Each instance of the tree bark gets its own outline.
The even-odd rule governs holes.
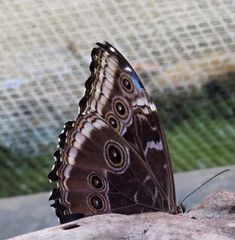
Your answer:
[[[161,212],[153,212],[129,215],[111,214],[98,215],[85,218],[62,225],[49,228],[12,238],[12,240],[32,240],[30,239],[45,240],[70,239],[77,240],[109,239],[152,240],[150,239],[159,240],[180,240],[199,239],[228,240],[235,239],[235,193],[223,191],[220,191],[208,196],[188,213],[173,215]]]

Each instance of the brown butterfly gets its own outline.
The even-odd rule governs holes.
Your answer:
[[[57,182],[57,188],[53,189],[50,199],[55,200],[53,206],[59,219],[63,223],[86,216],[105,213],[111,213],[130,214],[153,211],[175,212],[176,208],[174,182],[171,164],[163,129],[160,123],[157,111],[150,96],[143,86],[139,78],[127,60],[110,44],[106,42],[104,44],[98,43],[91,53],[92,60],[90,66],[91,75],[85,83],[86,91],[84,96],[79,103],[80,111],[75,121],[66,123],[64,129],[59,137],[59,143],[58,148],[54,155],[55,163],[49,175],[49,179]]]

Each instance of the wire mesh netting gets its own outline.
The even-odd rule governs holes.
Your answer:
[[[55,149],[58,135],[66,121],[74,119],[77,114],[78,102],[84,91],[84,83],[89,75],[90,52],[95,42],[105,40],[112,44],[125,55],[154,97],[165,127],[174,169],[180,171],[234,163],[235,117],[235,58],[234,54],[235,50],[235,4],[233,0],[199,1],[187,0],[143,1],[139,0],[119,1],[85,1],[67,0],[69,1],[50,0],[41,1],[25,0],[21,1],[15,0],[10,1],[0,1],[0,111],[1,157],[0,180],[1,196],[7,196],[45,190],[49,188],[46,177],[52,163],[50,155]]]

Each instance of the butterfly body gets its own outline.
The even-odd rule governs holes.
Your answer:
[[[130,214],[151,211],[160,211],[173,212],[176,208],[174,182],[169,155],[165,138],[155,106],[134,70],[122,55],[111,45],[99,43],[92,51],[92,61],[90,65],[91,75],[85,84],[86,92],[79,104],[80,112],[75,122],[68,122],[59,138],[58,150],[54,154],[56,161],[54,167],[49,175],[49,179],[57,182],[57,187],[53,190],[50,198],[55,200],[54,206],[61,223],[89,215],[114,212],[115,213]]]

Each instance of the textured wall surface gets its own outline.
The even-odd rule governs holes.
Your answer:
[[[76,116],[78,99],[83,93],[85,80],[89,77],[88,67],[90,60],[90,52],[95,42],[107,40],[114,45],[128,58],[151,90],[161,90],[167,87],[173,89],[177,86],[188,88],[194,86],[198,87],[207,82],[210,77],[234,71],[235,67],[235,59],[234,55],[235,47],[234,37],[235,31],[235,6],[234,1],[192,1],[184,0],[174,1],[170,0],[160,1],[105,1],[83,1],[69,0],[64,2],[59,0],[39,1],[26,0],[21,1],[13,0],[0,2],[0,112],[1,116],[0,125],[1,145],[25,152],[39,154],[40,150],[53,149],[56,142],[56,137],[64,122]]]

